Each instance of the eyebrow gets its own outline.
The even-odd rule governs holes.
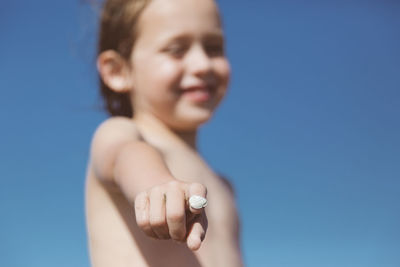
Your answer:
[[[187,42],[192,41],[193,37],[192,35],[186,33],[183,33],[174,35],[171,36],[166,38],[166,42],[168,43],[175,42]],[[216,31],[214,32],[207,33],[203,36],[201,36],[201,41],[213,41],[215,40],[220,41],[224,41],[224,35],[222,31]]]
[[[224,41],[225,37],[224,39],[224,34],[222,32],[222,31],[218,33],[207,34],[203,39],[205,41],[213,41],[215,40],[220,41]]]

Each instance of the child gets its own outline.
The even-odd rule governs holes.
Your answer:
[[[139,266],[166,267],[185,267],[202,266],[229,267],[242,266],[239,244],[239,222],[232,189],[228,182],[212,171],[196,150],[196,140],[198,127],[209,119],[226,92],[230,73],[229,63],[224,54],[224,40],[218,10],[214,0],[106,0],[101,18],[98,59],[97,64],[101,79],[101,88],[108,110],[112,117],[100,125],[93,138],[86,187],[86,205],[88,236],[92,266],[99,267]]]

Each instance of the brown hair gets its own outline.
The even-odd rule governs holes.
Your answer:
[[[141,13],[151,0],[105,0],[100,20],[98,47],[98,55],[107,50],[113,50],[119,53],[122,58],[129,60],[132,50],[137,32],[137,22]],[[111,116],[122,116],[133,117],[133,108],[130,101],[130,97],[129,93],[118,93],[110,89],[103,81],[100,76],[100,88],[104,103],[104,107]]]

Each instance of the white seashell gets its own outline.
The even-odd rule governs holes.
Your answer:
[[[207,206],[207,199],[206,199],[202,197],[197,195],[194,195],[190,197],[189,202],[190,206],[194,209],[199,209],[203,208]]]

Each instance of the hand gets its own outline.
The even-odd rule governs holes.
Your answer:
[[[186,242],[188,247],[192,250],[196,250],[200,248],[201,243],[204,239],[207,228],[207,220],[204,208],[196,209],[190,206],[188,201],[191,196],[196,195],[206,198],[207,190],[203,185],[196,183],[186,183],[175,180],[158,186],[155,186],[148,190],[138,194],[135,199],[135,206],[136,220],[139,227],[149,236],[158,239],[172,239],[177,241]]]

